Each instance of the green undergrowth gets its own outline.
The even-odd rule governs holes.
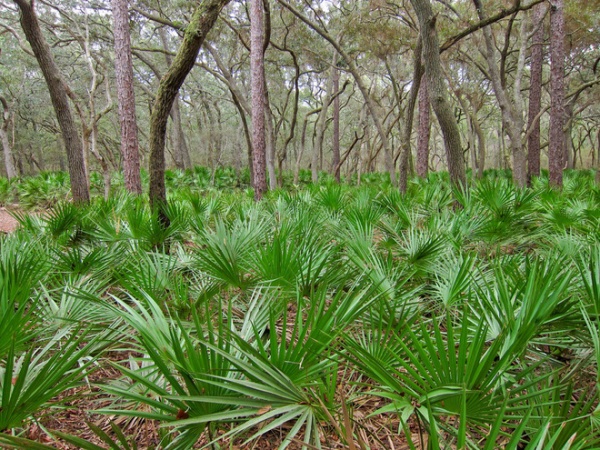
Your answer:
[[[96,412],[116,420],[105,430],[89,425],[109,448],[137,448],[129,426],[151,421],[157,425],[155,448],[188,449],[197,446],[250,448],[262,439],[277,436],[280,447],[330,448],[341,443],[347,448],[388,448],[388,436],[401,436],[410,448],[592,449],[600,447],[597,364],[600,354],[600,193],[589,172],[567,173],[563,192],[551,189],[542,177],[528,190],[515,189],[504,173],[496,172],[462,190],[452,190],[444,176],[434,174],[426,181],[413,180],[404,196],[383,181],[341,186],[325,180],[322,184],[274,191],[258,204],[243,186],[224,189],[185,182],[186,174],[170,177],[169,228],[163,228],[144,200],[117,191],[108,201],[97,197],[83,209],[58,199],[44,215],[19,215],[20,230],[0,239],[0,446],[43,449],[45,444],[27,441],[27,430],[34,424],[80,448],[100,448],[82,438],[45,429],[45,417],[64,407],[64,391],[90,383],[101,391],[102,406]],[[110,363],[121,376],[92,382],[94,371]]]

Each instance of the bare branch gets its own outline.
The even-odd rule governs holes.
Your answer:
[[[497,22],[520,11],[525,11],[530,9],[546,0],[532,0],[532,3],[522,4],[519,0],[510,8],[501,10],[499,13],[488,17],[471,26],[459,33],[447,39],[440,47],[440,53],[444,52],[464,38],[477,31],[487,26]]]

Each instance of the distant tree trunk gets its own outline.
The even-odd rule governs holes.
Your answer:
[[[73,201],[77,203],[88,203],[90,198],[84,162],[82,142],[73,118],[67,94],[67,89],[61,73],[53,58],[50,48],[44,37],[33,8],[34,1],[20,0],[14,0],[21,12],[20,22],[27,40],[30,44],[46,81],[55,113],[59,124],[66,149]]]
[[[337,65],[333,67],[333,89],[336,95],[335,96],[333,106],[333,125],[332,162],[333,174],[337,183],[340,183],[340,105],[340,99],[338,94],[340,87],[339,83],[340,79],[340,74]]]
[[[533,24],[535,31],[532,37],[529,102],[528,125],[528,170],[527,183],[530,187],[532,178],[540,175],[540,120],[539,116],[541,109],[543,53],[544,28],[542,22],[545,16],[545,5],[539,4],[533,8]]]
[[[313,183],[318,183],[319,162],[319,158],[323,150],[324,135],[327,124],[327,116],[329,107],[332,102],[334,91],[334,73],[336,72],[337,54],[334,52],[330,75],[327,80],[326,86],[326,90],[319,116],[315,124],[316,134],[315,144],[313,148],[313,153],[311,166],[312,178]]]
[[[414,113],[415,108],[423,82],[424,76],[423,77],[424,68],[422,62],[422,39],[420,38],[415,48],[413,58],[413,82],[410,89],[408,105],[405,114],[405,122],[402,136],[399,175],[399,189],[403,194],[407,191],[409,172],[409,162],[411,159],[411,139],[413,127]]]
[[[171,111],[171,115],[173,127],[173,138],[174,152],[177,168],[184,170],[189,169],[193,167],[183,127],[179,97],[178,95],[174,101],[172,110]]]
[[[185,31],[183,41],[172,63],[167,72],[160,81],[158,89],[151,113],[149,142],[150,148],[150,189],[149,194],[151,207],[160,207],[160,220],[167,225],[168,221],[162,207],[166,202],[166,192],[164,175],[165,169],[165,141],[168,118],[180,88],[194,65],[200,48],[206,36],[218,18],[220,11],[231,0],[206,0],[197,6]]]
[[[288,135],[281,152],[278,157],[278,161],[280,182],[280,186],[283,186],[283,162],[287,159],[288,153],[288,147],[294,138],[296,130],[298,115],[300,91],[299,80],[301,73],[296,54],[291,49],[286,49],[292,58],[295,70],[294,81],[294,96],[292,117]],[[294,147],[297,147],[297,139],[294,144]]]
[[[252,145],[252,140],[251,133],[249,127],[246,113],[234,91],[230,89],[232,96],[233,101],[240,116],[247,146],[247,153],[250,183],[251,186],[254,186],[253,154]]]
[[[3,107],[3,115],[2,113],[3,120],[1,125],[0,123],[0,141],[2,142],[5,166],[8,179],[16,178],[17,174],[12,152],[12,148],[9,137],[9,127],[11,123],[11,109],[6,99],[0,96],[0,102]]]
[[[485,135],[478,120],[475,117],[473,120],[473,127],[478,140],[479,159],[478,163],[478,167],[477,178],[481,179],[483,176],[485,168],[486,156],[486,150]]]
[[[457,123],[448,99],[447,89],[444,83],[439,53],[439,43],[436,28],[436,19],[433,14],[429,0],[410,0],[417,14],[420,26],[426,77],[428,85],[430,102],[438,120],[444,139],[448,166],[451,182],[455,185],[466,185],[466,176],[461,141]]]
[[[265,82],[265,113],[266,115],[265,120],[266,142],[266,158],[268,177],[269,189],[274,190],[277,186],[277,182],[275,166],[276,144],[277,139],[273,122],[273,114],[269,105],[269,97],[266,84]]]
[[[495,56],[496,52],[491,31],[491,27],[488,25],[483,28],[486,50],[486,58],[493,89],[501,110],[503,127],[510,139],[510,144],[513,161],[513,180],[516,185],[520,187],[526,186],[527,180],[527,158],[522,140],[522,135],[524,123],[519,106],[521,99],[520,89],[516,86],[520,83],[521,63],[524,64],[524,49],[526,42],[521,43],[522,47],[519,54],[519,66],[517,70],[518,74],[515,77],[515,87],[513,93],[513,103],[509,99],[508,93],[503,83],[503,71],[498,69]],[[477,10],[478,15],[481,21],[486,20],[481,0],[473,0]],[[523,26],[522,31],[526,30]],[[521,37],[524,38],[523,32]]]
[[[118,99],[118,107],[121,131],[121,151],[123,159],[123,169],[126,189],[130,192],[138,195],[142,193],[137,122],[135,108],[135,94],[133,84],[133,72],[128,12],[128,0],[112,0],[112,7],[114,24],[115,68]]]
[[[230,69],[223,62],[219,56],[218,52],[207,41],[203,46],[212,56],[223,77],[223,81],[228,88],[231,94],[232,100],[240,116],[246,140],[248,165],[250,177],[250,185],[254,187],[253,176],[253,169],[252,140],[248,116],[251,116],[251,107],[248,103],[246,97],[231,73]]]
[[[563,181],[563,172],[565,161],[565,136],[564,132],[565,120],[564,68],[565,60],[565,53],[564,42],[565,38],[564,19],[564,5],[563,0],[550,0],[550,30],[551,72],[550,89],[551,103],[548,158],[549,158],[549,178],[550,184],[556,187],[562,187]]]
[[[357,86],[361,92],[378,133],[384,152],[386,170],[389,174],[392,185],[396,185],[396,177],[394,159],[387,134],[383,126],[377,106],[370,94],[353,59],[344,51],[339,42],[317,24],[289,3],[282,0],[277,0],[280,4],[291,12],[332,45],[336,50],[346,65],[348,71],[353,77]]]
[[[192,164],[183,129],[180,110],[179,95],[174,100],[172,109],[170,113],[172,119],[173,143],[173,157],[176,167],[181,170],[191,168]],[[165,51],[165,61],[169,67],[172,63],[172,57],[170,53],[169,44],[164,28],[159,28],[159,34],[163,48]]]
[[[419,94],[418,139],[417,154],[417,175],[422,178],[426,178],[428,174],[429,160],[429,149],[431,125],[430,116],[430,109],[428,86],[425,77],[422,78]]]
[[[264,39],[263,4],[262,0],[251,0],[250,7],[251,31],[251,81],[252,103],[252,124],[253,174],[255,197],[256,202],[261,200],[267,189],[266,172],[266,140],[265,117],[265,83],[264,60]]]

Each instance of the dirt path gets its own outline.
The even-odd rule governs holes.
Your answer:
[[[8,211],[4,208],[0,208],[0,233],[9,233],[15,230],[18,226],[18,221],[12,217]]]

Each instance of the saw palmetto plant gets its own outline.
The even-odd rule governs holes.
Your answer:
[[[264,442],[283,448],[389,448],[389,441],[410,448],[592,449],[600,445],[599,375],[600,333],[600,196],[587,175],[568,173],[563,192],[553,191],[542,178],[530,189],[516,189],[503,174],[493,174],[465,189],[451,188],[445,178],[433,174],[428,181],[411,180],[406,195],[374,178],[355,188],[325,180],[321,185],[270,192],[260,204],[236,187],[235,171],[169,173],[169,227],[163,228],[145,202],[120,192],[116,182],[114,196],[80,208],[46,196],[42,187],[61,180],[47,176],[20,189],[27,202],[56,205],[44,214],[19,216],[21,230],[0,239],[0,446],[19,448],[54,448],[67,442],[77,448],[260,448]],[[70,405],[82,403],[88,411],[83,434],[52,429],[51,416],[64,408],[66,398]],[[32,426],[44,430],[46,443],[31,438]]]

